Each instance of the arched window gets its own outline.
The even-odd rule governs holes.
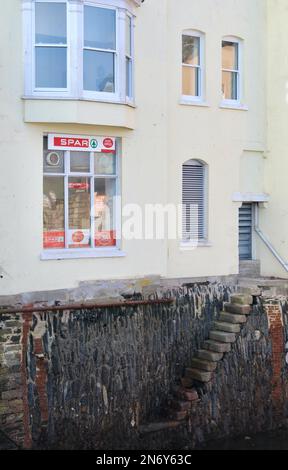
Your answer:
[[[196,100],[201,101],[204,97],[204,35],[202,32],[191,30],[185,30],[182,34],[182,96],[190,100]]]
[[[238,38],[234,37],[225,37],[222,41],[222,98],[224,102],[233,103],[240,103],[242,96],[242,40]]]
[[[207,239],[207,166],[204,162],[197,160],[189,160],[183,164],[182,171],[182,202],[183,206],[182,233],[182,238],[184,242],[205,240]]]

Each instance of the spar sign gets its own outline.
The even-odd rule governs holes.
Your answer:
[[[73,135],[49,134],[48,137],[48,150],[69,150],[93,152],[111,153],[115,153],[116,147],[115,138],[111,137],[85,136]]]

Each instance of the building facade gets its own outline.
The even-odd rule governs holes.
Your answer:
[[[288,258],[286,230],[285,146],[286,142],[285,121],[287,109],[287,65],[285,60],[286,2],[270,0],[181,0],[181,8],[176,0],[9,0],[4,0],[0,22],[0,86],[1,124],[0,128],[1,170],[0,201],[2,226],[0,260],[0,295],[11,295],[26,292],[73,288],[81,281],[134,278],[151,275],[174,278],[238,275],[241,262],[260,261],[262,275],[286,277],[285,262]],[[172,219],[171,232],[164,230],[162,221],[168,213]]]

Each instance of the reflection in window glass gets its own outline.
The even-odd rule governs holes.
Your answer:
[[[67,52],[66,48],[56,47],[36,47],[35,55],[36,65],[36,87],[39,88],[59,88],[59,89],[67,87]]]
[[[183,38],[182,49],[182,63],[184,64],[195,65],[200,65],[200,38],[191,36],[183,35],[182,38]]]
[[[182,91],[183,95],[198,96],[199,96],[200,92],[200,69],[198,68],[182,66]]]
[[[94,156],[94,170],[95,174],[101,175],[108,174],[116,174],[116,163],[115,154],[109,153],[95,153]]]
[[[116,19],[115,10],[89,6],[84,6],[84,47],[88,47],[98,49],[103,49],[116,50]]]
[[[114,66],[114,54],[112,53],[100,52],[88,50],[84,50],[84,89],[88,91],[96,91],[110,93],[114,93],[115,89]]]
[[[58,173],[63,174],[64,172],[64,152],[62,151],[52,151],[47,148],[48,141],[47,137],[44,137],[43,159],[43,169],[44,173],[48,174],[52,173],[56,174]]]
[[[238,70],[238,43],[229,42],[227,41],[223,41],[222,44],[222,68],[228,70]]]
[[[222,74],[222,91],[223,99],[232,100],[237,100],[238,98],[238,73],[233,72],[229,72],[223,71]]]
[[[90,153],[88,152],[74,151],[72,153],[71,151],[70,162],[70,171],[72,172],[85,173],[90,172]]]
[[[116,246],[116,229],[114,219],[114,197],[116,193],[116,183],[115,179],[95,178],[94,185],[94,214],[95,236],[95,246]]]
[[[66,3],[42,2],[36,2],[35,7],[35,39],[36,43],[41,44],[66,44],[67,38],[66,11]]]
[[[91,232],[90,225],[90,210],[91,206],[90,193],[90,178],[82,177],[71,177],[68,181],[69,214],[69,231],[68,235],[69,239],[69,248],[86,248],[90,247],[91,240],[90,233]]]
[[[43,190],[43,246],[47,249],[64,248],[65,246],[64,210],[64,177],[44,177]]]

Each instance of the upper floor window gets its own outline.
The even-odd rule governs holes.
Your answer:
[[[182,35],[182,96],[186,97],[193,100],[199,100],[203,99],[204,77],[203,68],[204,46],[204,36],[200,32],[192,31],[185,31]]]
[[[34,39],[35,43],[34,49],[35,65],[35,89],[41,90],[50,89],[67,89],[67,7],[66,3],[46,2],[35,2],[35,35]]]
[[[227,38],[222,41],[222,96],[224,101],[231,102],[240,102],[241,98],[241,58],[240,54],[241,44],[240,40]]]
[[[135,0],[101,0],[101,4],[96,0],[83,1],[79,0],[24,0],[25,6],[23,10],[25,34],[25,95],[95,99],[122,102],[133,101],[133,84],[134,46],[133,36],[134,22],[133,5]]]

